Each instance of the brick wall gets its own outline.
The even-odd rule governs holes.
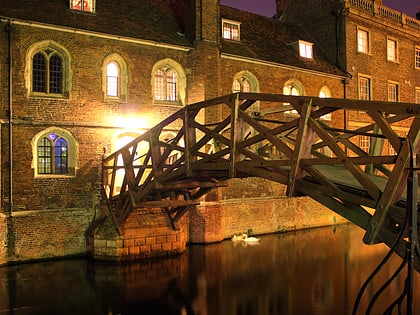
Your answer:
[[[39,211],[27,211],[15,212],[7,222],[8,234],[14,236],[9,239],[8,245],[9,257],[6,258],[10,262],[17,262],[31,260],[46,259],[70,256],[85,255],[86,249],[85,232],[94,214],[84,209],[63,209],[61,210]],[[0,234],[3,229],[1,224],[0,229]]]

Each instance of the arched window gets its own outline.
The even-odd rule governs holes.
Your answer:
[[[250,72],[246,70],[245,70],[236,74],[234,77],[232,88],[233,93],[242,92],[259,92],[259,85],[258,81],[254,75]],[[255,111],[259,109],[259,101],[257,101],[248,109],[254,111]]]
[[[328,87],[325,86],[321,88],[319,95],[320,98],[329,98],[331,97],[331,93]],[[325,120],[331,120],[331,114],[325,114],[327,115],[323,115],[321,118]]]
[[[283,94],[286,95],[291,95],[296,96],[305,95],[305,90],[303,84],[299,81],[295,79],[291,79],[286,82],[283,87]],[[292,110],[290,111],[285,111],[286,114],[297,114],[297,110]],[[285,103],[284,105],[289,105],[289,103]]]
[[[48,49],[36,53],[33,58],[32,69],[33,73],[32,80],[32,92],[39,92],[49,94],[61,94],[63,90],[63,65],[62,58],[58,55],[56,51]]]
[[[126,102],[128,89],[127,87],[128,83],[128,78],[127,67],[122,57],[117,54],[110,54],[104,61],[103,66],[102,81],[104,100],[109,101],[115,101]]]
[[[154,103],[160,105],[185,105],[186,85],[186,76],[182,67],[174,61],[170,59],[166,59],[155,64],[152,71],[152,82]]]
[[[53,133],[51,133],[43,137],[42,137],[38,143],[38,158],[37,156],[38,165],[37,169],[39,174],[67,174],[68,170],[68,142],[63,138]]]
[[[155,82],[154,99],[157,101],[166,101],[175,102],[177,99],[177,76],[176,72],[172,69],[167,67],[162,67],[164,68],[158,69],[155,73]]]
[[[119,83],[118,85],[119,77],[119,70],[116,63],[114,62],[110,62],[107,66],[107,96],[117,97],[120,94],[118,93],[119,87]]]
[[[77,145],[74,139],[69,132],[63,130],[58,128],[50,128],[40,133],[33,139],[32,143],[34,159],[33,167],[34,167],[36,176],[74,176],[77,163]]]
[[[70,65],[70,57],[67,51],[59,45],[51,41],[43,41],[35,44],[30,47],[26,56],[27,59],[25,73],[26,85],[30,96],[43,97],[68,97],[71,88]]]

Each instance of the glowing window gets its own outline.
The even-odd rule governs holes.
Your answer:
[[[369,32],[365,30],[361,29],[358,29],[357,32],[357,51],[359,52],[368,54],[370,51],[370,45]]]
[[[390,61],[397,62],[398,60],[397,41],[396,41],[392,39],[387,39],[387,60]]]
[[[95,11],[95,0],[71,0],[70,3],[70,8],[73,10],[84,12],[94,13]]]
[[[47,49],[42,51],[38,52],[33,56],[32,63],[32,92],[37,92],[49,94],[62,94],[63,86],[63,63],[61,57],[54,51],[50,49]]]
[[[234,93],[239,92],[251,92],[251,85],[249,81],[245,78],[244,77],[236,79],[235,78],[233,85],[233,91]]]
[[[299,55],[302,57],[309,58],[313,58],[313,44],[308,42],[303,41],[299,41]]]
[[[415,89],[415,102],[419,104],[420,104],[420,87],[419,87]]]
[[[239,41],[240,39],[240,23],[232,21],[224,20],[223,20],[222,24],[223,38],[232,40]]]
[[[173,102],[177,101],[177,75],[176,71],[171,68],[164,67],[157,70],[154,75],[154,99],[158,101],[168,101]]]
[[[115,62],[110,62],[107,66],[107,96],[117,97],[119,95],[118,91],[119,87],[118,81],[119,83],[119,70]]]

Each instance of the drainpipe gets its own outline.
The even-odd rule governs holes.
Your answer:
[[[13,164],[13,154],[12,150],[13,146],[12,129],[13,125],[12,124],[12,114],[13,102],[12,95],[13,97],[12,82],[12,69],[13,65],[12,52],[12,24],[10,20],[9,20],[5,30],[8,34],[8,73],[9,77],[8,84],[8,92],[9,90],[8,99],[8,128],[9,150],[9,159],[8,163],[9,171],[9,203],[7,212],[10,217],[12,215],[13,201],[13,170],[12,172]]]

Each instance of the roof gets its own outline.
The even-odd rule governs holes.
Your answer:
[[[117,0],[96,0],[96,10],[95,14],[78,12],[70,9],[68,0],[19,0],[15,1],[7,0],[0,0],[0,17],[10,18],[22,20],[30,22],[37,22],[57,26],[62,26],[75,29],[89,31],[111,35],[140,39],[144,40],[183,46],[191,46],[191,43],[182,35],[183,31],[181,25],[177,19],[177,12],[176,1],[160,0],[135,1]]]
[[[326,56],[322,53],[322,49],[304,29],[297,25],[284,22],[280,20],[259,15],[224,6],[221,6],[221,17],[233,21],[240,22],[240,41],[227,40],[221,39],[221,47],[222,53],[257,60],[283,65],[291,66],[308,70],[342,76],[346,76],[345,72],[333,63],[328,60]],[[300,40],[313,43],[313,53],[314,59],[301,57],[293,44]]]

